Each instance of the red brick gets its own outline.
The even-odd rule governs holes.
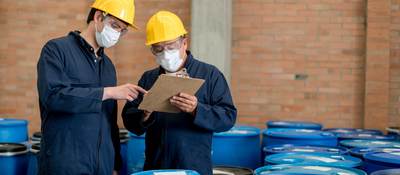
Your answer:
[[[400,107],[400,77],[400,0],[307,0],[238,0],[233,2],[233,28],[231,89],[239,112],[238,122],[260,127],[264,127],[264,121],[271,119],[309,120],[323,122],[326,126],[335,127],[377,127],[381,128],[388,123],[399,123]],[[70,30],[83,28],[90,2],[82,1],[72,6],[66,2],[39,0],[24,2],[6,0],[0,2],[0,14],[9,18],[0,19],[0,31],[7,31],[0,34],[0,74],[16,75],[1,78],[0,95],[0,117],[9,117],[26,118],[31,120],[31,130],[38,130],[40,124],[35,83],[36,63],[41,48],[48,39],[64,35]],[[111,55],[117,68],[119,84],[128,82],[136,83],[143,71],[156,66],[153,56],[145,45],[145,24],[149,17],[160,8],[176,12],[183,20],[190,33],[190,0],[165,1],[150,0],[136,2],[137,10],[136,18],[140,30],[131,32],[125,36],[119,45],[106,51]],[[294,80],[295,74],[308,74],[307,80]],[[378,118],[384,124],[375,124]],[[120,110],[125,102],[119,102]],[[381,109],[376,108],[377,104]]]
[[[89,9],[90,1],[75,1],[72,6],[69,1],[59,2],[44,0],[39,0],[22,2],[18,1],[5,0],[0,2],[0,15],[10,17],[11,21],[6,18],[0,21],[0,28],[2,32],[0,36],[1,45],[0,50],[0,72],[6,72],[10,75],[16,75],[0,79],[2,85],[0,86],[1,92],[0,104],[5,103],[0,109],[0,117],[8,117],[30,119],[30,132],[36,131],[40,130],[40,122],[38,102],[36,87],[36,64],[41,48],[48,39],[66,35],[70,30],[83,29],[86,25],[85,21]],[[152,13],[162,9],[174,11],[182,18],[187,28],[190,30],[190,1],[184,0],[179,0],[172,2],[163,2],[155,0],[150,0],[146,1],[136,1],[136,13],[137,25],[141,28],[137,31],[129,31],[117,46],[106,51],[112,58],[116,66],[118,74],[118,84],[129,82],[136,83],[143,71],[156,66],[154,59],[148,49],[144,44],[145,40],[145,24]],[[119,102],[120,111],[124,102]],[[119,117],[119,126],[123,127],[121,120]],[[118,54],[114,53],[118,50]]]

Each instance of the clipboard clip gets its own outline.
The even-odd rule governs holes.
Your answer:
[[[166,73],[166,75],[171,76],[179,77],[184,78],[190,78],[189,74],[187,72],[186,68],[181,69],[180,71],[173,73]]]

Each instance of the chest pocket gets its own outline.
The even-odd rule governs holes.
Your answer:
[[[94,84],[98,82],[99,80],[99,66],[100,65],[91,63],[89,59],[83,54],[79,57],[78,55],[71,55],[65,59],[69,58],[69,61],[67,61],[66,60],[64,69],[67,76],[73,84],[83,84],[83,86],[86,84]]]

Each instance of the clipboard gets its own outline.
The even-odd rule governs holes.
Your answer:
[[[170,104],[170,98],[175,95],[181,92],[193,95],[195,94],[204,82],[204,79],[188,78],[172,76],[164,74],[161,74],[156,81],[153,86],[143,98],[141,103],[138,108],[143,110],[152,111],[172,113],[179,113],[180,111],[178,108]]]

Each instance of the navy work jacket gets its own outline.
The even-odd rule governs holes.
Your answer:
[[[146,134],[146,138],[145,142],[146,146],[145,153],[146,158],[144,168],[145,170],[158,169],[181,169],[194,170],[203,175],[212,175],[212,170],[211,149],[213,132],[228,131],[235,123],[237,112],[232,100],[229,88],[223,75],[216,67],[199,61],[194,58],[188,50],[185,66],[190,77],[204,79],[204,83],[195,95],[198,100],[198,105],[194,116],[183,112],[175,114],[171,113],[153,112],[147,121],[143,122],[144,111],[137,109],[143,98],[142,94],[138,99],[131,102],[127,102],[123,110],[122,114],[125,127],[130,131],[138,135]],[[138,84],[145,89],[148,90],[153,86],[159,75],[165,72],[160,66],[143,74]]]
[[[116,73],[114,65],[104,52],[102,47],[97,53],[99,57],[96,58],[93,48],[81,37],[78,31],[71,32],[66,36],[48,41],[43,48],[38,62],[37,69],[38,77],[37,82],[37,86],[39,94],[39,102],[41,118],[41,129],[42,133],[41,146],[41,150],[39,156],[39,174],[69,175],[84,174],[110,175],[114,169],[118,170],[121,166],[119,150],[120,149],[118,133],[117,118],[117,102],[113,100],[102,101],[103,91],[104,87],[112,86],[116,86]]]

